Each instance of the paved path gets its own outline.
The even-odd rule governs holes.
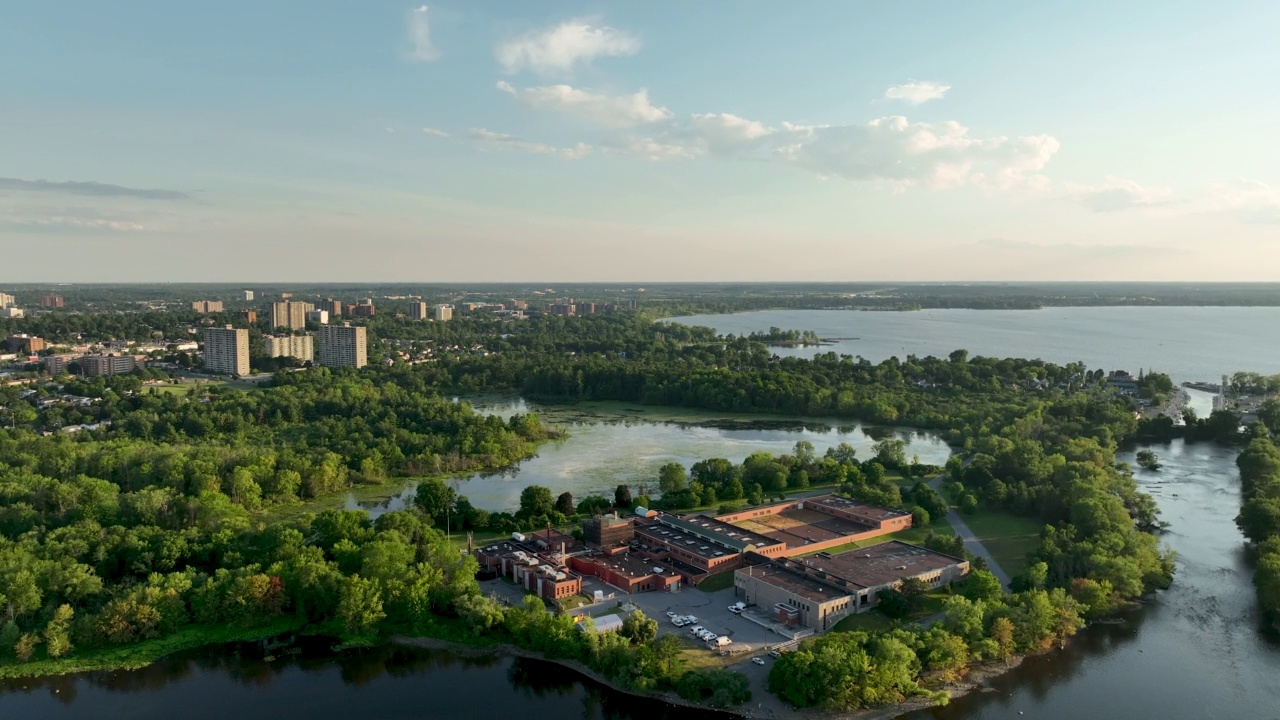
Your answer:
[[[966,550],[974,555],[985,558],[990,572],[997,577],[1007,590],[1011,588],[1011,580],[1009,576],[976,536],[960,516],[958,510],[952,509],[946,516],[947,521],[963,541]],[[929,481],[928,485],[941,494],[941,485],[946,476],[941,474]]]

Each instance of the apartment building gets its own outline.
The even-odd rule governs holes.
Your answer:
[[[360,368],[367,365],[367,343],[366,328],[343,323],[342,325],[330,325],[322,326],[316,336],[318,341],[317,360],[319,365],[327,367],[351,367]]]
[[[210,372],[244,376],[250,373],[249,350],[249,335],[247,329],[236,329],[228,325],[224,328],[210,328],[205,331],[204,368]]]

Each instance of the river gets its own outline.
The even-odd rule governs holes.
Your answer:
[[[1239,500],[1233,450],[1210,445],[1177,443],[1155,448],[1165,466],[1158,472],[1141,472],[1140,485],[1157,497],[1171,528],[1165,538],[1181,555],[1174,587],[1115,623],[1088,627],[1062,650],[1037,657],[990,683],[990,689],[960,698],[947,707],[912,713],[909,720],[967,720],[1157,718],[1164,720],[1251,720],[1280,718],[1280,646],[1261,634],[1242,539],[1232,522]],[[464,659],[440,652],[385,648],[332,654],[323,645],[269,664],[252,645],[239,649],[212,648],[171,657],[142,670],[0,683],[0,718],[128,718],[273,720],[290,715],[325,720],[351,718],[553,718],[679,720],[707,715],[615,693],[549,663],[506,658]]]
[[[1140,367],[1165,372],[1178,381],[1218,381],[1221,375],[1244,369],[1267,374],[1280,373],[1280,335],[1271,330],[1280,324],[1280,307],[1055,307],[1036,310],[991,310],[941,309],[911,312],[815,310],[784,310],[672,318],[674,322],[712,327],[724,334],[743,335],[772,328],[815,331],[822,338],[844,338],[832,345],[773,348],[778,355],[808,357],[824,351],[863,357],[873,362],[910,355],[944,357],[957,348],[976,356],[1037,358],[1060,364],[1082,360],[1090,369],[1125,369],[1136,374]]]
[[[966,720],[1156,718],[1163,720],[1280,719],[1280,645],[1261,632],[1243,539],[1232,522],[1240,504],[1234,449],[1178,442],[1154,448],[1165,466],[1158,472],[1140,472],[1139,483],[1156,497],[1171,528],[1164,539],[1181,555],[1174,586],[1115,623],[1090,626],[1063,649],[1036,658],[947,707],[912,713],[910,720]],[[322,648],[268,664],[250,651],[209,649],[172,657],[143,670],[0,683],[0,718],[226,718],[268,720],[295,715],[321,720],[350,718],[552,718],[685,720],[696,713],[614,693],[550,664],[514,659],[466,660],[444,653],[399,649],[352,651],[336,656]],[[1057,362],[1081,359],[1096,368],[1150,366],[1183,379],[1210,379],[1239,368],[1280,372],[1280,340],[1259,328],[1274,328],[1280,308],[1082,308],[1033,311],[932,311],[920,313],[834,313],[828,326],[818,322],[819,312],[757,313],[696,320],[733,333],[775,326],[817,330],[823,336],[864,337],[839,350],[875,359],[908,352],[941,355],[961,346],[975,354],[1037,356]],[[492,507],[509,507],[522,486],[533,480],[556,490],[602,491],[631,478],[654,478],[659,464],[718,456],[738,460],[756,449],[784,452],[798,439],[812,440],[819,450],[846,439],[865,451],[879,431],[849,423],[843,430],[800,421],[742,426],[743,418],[665,417],[631,408],[578,408],[561,417],[573,437],[546,447],[513,476],[477,477],[459,482],[459,491]],[[911,450],[930,463],[946,457],[947,447],[926,435],[908,433]],[[529,409],[526,405],[497,403],[480,409],[501,414]]]

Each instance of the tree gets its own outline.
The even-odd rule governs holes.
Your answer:
[[[659,471],[659,489],[663,494],[674,493],[685,489],[688,483],[688,477],[684,466],[677,463],[667,463],[662,465]]]
[[[800,440],[795,443],[793,450],[793,454],[796,460],[797,465],[806,468],[810,466],[814,463],[815,455],[815,450],[813,445],[810,441],[804,440]]]
[[[14,653],[20,662],[28,662],[34,654],[36,648],[40,642],[40,638],[38,634],[32,632],[28,632],[21,635],[14,645]]]
[[[646,617],[640,610],[635,610],[625,618],[621,632],[623,636],[629,638],[635,645],[646,645],[650,643],[656,638],[658,631],[658,625],[657,621]]]
[[[555,511],[555,505],[550,489],[537,485],[529,485],[522,490],[520,498],[520,508],[517,513],[517,517],[526,518],[548,517]]]
[[[990,635],[995,642],[997,647],[998,656],[1007,663],[1015,651],[1015,627],[1012,621],[1006,617],[998,617],[992,623]]]
[[[556,501],[555,509],[563,515],[570,517],[576,514],[576,509],[573,496],[571,492],[566,491],[559,495]]]
[[[903,468],[907,464],[904,441],[897,438],[887,438],[876,443],[873,447],[876,459],[882,466],[893,468]]]
[[[1136,460],[1139,466],[1145,469],[1154,471],[1159,469],[1161,465],[1155,453],[1150,450],[1145,449],[1140,451],[1136,454]]]
[[[632,503],[632,498],[629,486],[625,484],[619,484],[615,490],[614,506],[621,509],[631,508]]]
[[[444,520],[456,502],[457,498],[456,492],[442,480],[438,478],[428,478],[419,484],[415,491],[414,500],[414,505],[434,521]]]
[[[45,634],[46,648],[49,657],[54,658],[62,657],[72,649],[70,634],[71,624],[74,614],[73,610],[70,605],[64,604],[59,606],[46,626]]]
[[[1004,589],[999,580],[994,574],[986,570],[973,569],[957,587],[963,596],[973,601],[994,601],[1004,596]]]
[[[348,633],[358,635],[372,630],[375,625],[386,617],[381,592],[377,582],[355,575],[347,577],[342,587],[337,612]]]
[[[930,514],[926,509],[918,505],[914,505],[911,509],[913,527],[926,527],[932,524],[932,520]]]

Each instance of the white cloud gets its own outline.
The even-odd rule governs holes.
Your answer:
[[[413,48],[410,54],[410,59],[415,62],[432,62],[439,58],[439,53],[432,43],[428,15],[429,9],[427,5],[423,5],[411,11],[408,22],[408,29]]]
[[[1148,207],[1169,204],[1171,193],[1169,189],[1145,187],[1134,181],[1111,176],[1107,176],[1102,183],[1095,185],[1087,185],[1068,182],[1064,184],[1069,198],[1096,212],[1115,212],[1140,207]]]
[[[540,143],[527,141],[507,134],[499,133],[482,128],[474,128],[468,131],[468,137],[482,147],[494,150],[500,150],[539,154],[555,155],[569,159],[579,159],[590,153],[594,148],[583,143],[567,148]]]
[[[526,67],[536,72],[544,74],[566,73],[579,63],[589,63],[597,57],[633,56],[641,49],[641,41],[634,36],[607,26],[596,26],[585,20],[570,20],[548,29],[529,32],[500,44],[495,49],[495,57],[506,73],[513,74]]]
[[[1217,184],[1211,188],[1207,199],[1203,204],[1208,212],[1228,215],[1242,222],[1252,224],[1280,224],[1280,189],[1261,182],[1241,178],[1231,182]]]
[[[427,127],[421,128],[421,133],[430,136],[443,138],[447,138],[451,137],[450,133],[438,129]]]
[[[926,81],[913,81],[905,84],[892,86],[886,90],[884,97],[893,100],[900,100],[913,105],[919,105],[930,100],[942,99],[952,86],[939,83]]]
[[[558,111],[580,116],[607,127],[622,128],[668,120],[673,117],[673,113],[665,107],[654,106],[650,101],[647,90],[643,89],[631,95],[612,96],[600,94],[563,84],[541,87],[517,88],[504,81],[498,81],[497,88],[512,95],[519,103],[532,109]]]

